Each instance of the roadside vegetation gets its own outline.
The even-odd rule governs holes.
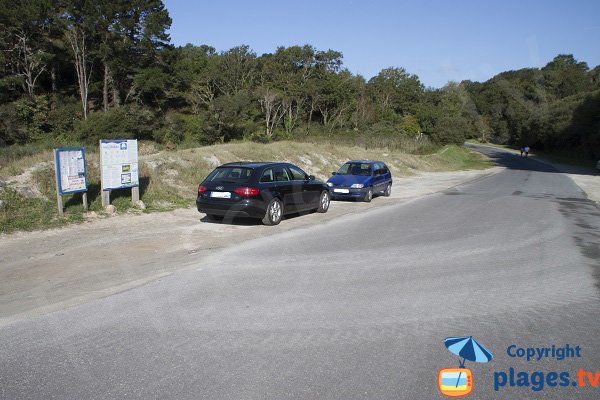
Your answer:
[[[131,205],[130,190],[111,191],[111,202],[116,208],[118,213],[136,213],[173,210],[177,208],[194,206],[198,184],[214,167],[223,163],[242,160],[267,161],[286,161],[294,163],[321,179],[326,179],[346,161],[350,159],[370,158],[385,160],[396,178],[409,175],[419,171],[440,171],[464,169],[486,168],[491,165],[480,155],[455,145],[448,145],[431,154],[418,155],[406,153],[396,149],[347,146],[330,143],[318,143],[280,141],[267,144],[248,142],[222,144],[174,151],[162,150],[153,142],[140,142],[140,194],[146,208],[141,210]],[[52,153],[47,151],[19,158],[0,167],[1,184],[0,195],[0,234],[21,230],[45,229],[107,216],[101,206],[100,192],[99,157],[96,149],[88,149],[85,154],[88,167],[88,191],[89,211],[84,212],[80,194],[64,196],[65,212],[63,219],[58,217],[56,202],[56,191]]]

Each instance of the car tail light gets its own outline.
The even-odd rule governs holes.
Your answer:
[[[198,193],[203,193],[207,191],[208,189],[204,186],[200,185],[198,188]]]
[[[234,193],[244,197],[250,197],[257,196],[260,192],[261,191],[257,188],[246,187],[242,187],[234,189]]]

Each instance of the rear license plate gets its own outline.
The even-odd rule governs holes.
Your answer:
[[[349,190],[347,189],[334,189],[334,193],[339,193],[348,194],[349,192]]]
[[[231,198],[231,192],[211,192],[210,197],[213,198]]]

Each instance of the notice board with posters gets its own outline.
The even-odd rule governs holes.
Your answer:
[[[62,195],[79,192],[83,192],[87,191],[87,178],[86,171],[85,152],[84,148],[57,148],[55,151],[55,165],[57,181],[57,186],[58,194]]]
[[[105,191],[123,188],[139,187],[138,160],[138,145],[137,140],[100,140],[101,181],[102,190]]]

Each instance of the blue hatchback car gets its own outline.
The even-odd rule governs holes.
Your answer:
[[[359,199],[366,202],[370,202],[374,194],[381,194],[385,196],[390,196],[392,185],[392,176],[390,171],[383,161],[365,160],[353,160],[345,163],[337,172],[332,172],[333,176],[327,180],[327,184],[329,187],[332,199]]]

